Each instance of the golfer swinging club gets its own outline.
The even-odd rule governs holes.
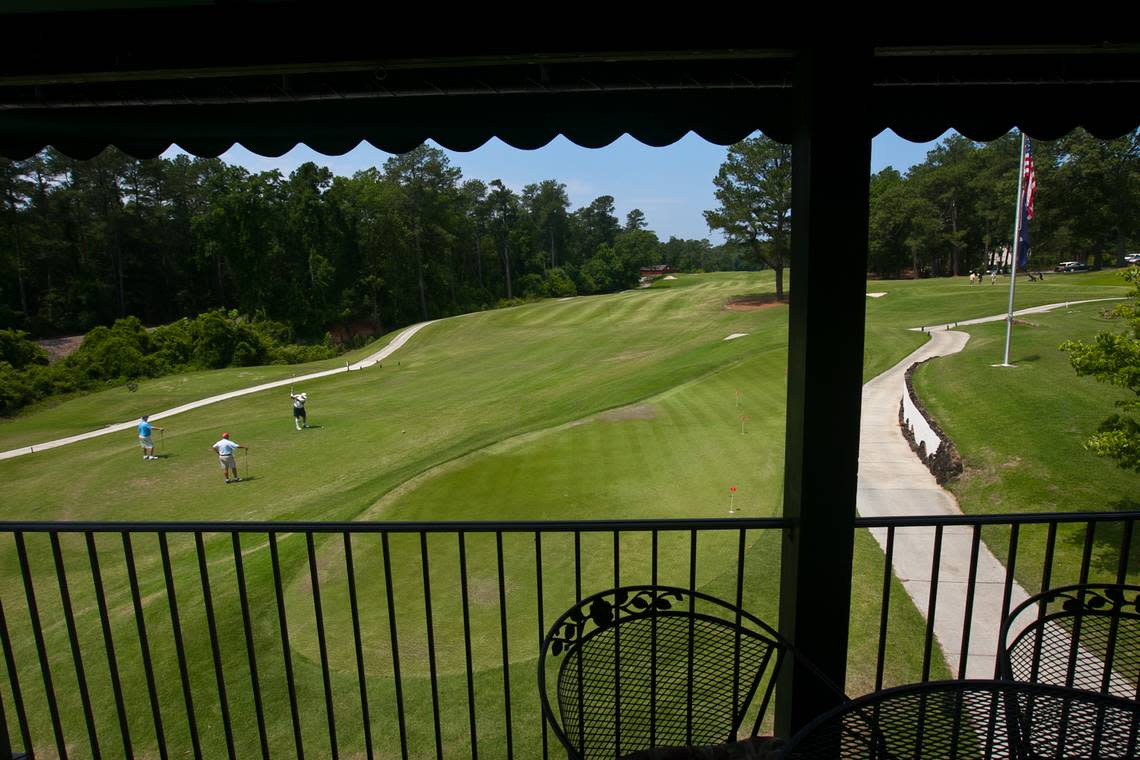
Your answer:
[[[212,449],[218,453],[219,461],[224,471],[226,484],[233,482],[240,482],[234,451],[238,449],[248,449],[248,447],[238,444],[230,440],[229,434],[224,432],[221,439],[217,443],[213,444]],[[232,480],[230,474],[232,470]]]
[[[307,419],[305,407],[307,400],[307,393],[293,394],[291,389],[290,395],[293,403],[293,415],[296,428],[299,432],[303,427],[307,428]]]
[[[154,455],[154,445],[152,437],[152,430],[156,429],[163,432],[166,429],[159,427],[150,425],[148,421],[150,415],[143,415],[138,425],[138,433],[140,446],[143,450],[143,460],[156,460],[160,458]]]

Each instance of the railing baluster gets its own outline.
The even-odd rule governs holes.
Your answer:
[[[93,758],[99,760],[101,753],[82,656],[66,575],[58,533],[53,533],[49,536],[60,595],[79,692]]]
[[[208,568],[202,533],[195,531],[195,546],[198,559],[199,571],[203,594],[203,599],[211,645],[211,649],[219,698],[219,705],[223,726],[228,757],[232,760],[236,760],[236,756],[223,667],[217,633]]]
[[[173,634],[187,716],[188,725],[194,757],[198,760],[202,757],[196,717],[183,640],[166,533],[161,531],[158,535],[162,563],[164,573]]]
[[[924,639],[923,661],[921,682],[929,681],[933,643],[941,559],[941,552],[943,536],[943,526],[939,525],[935,529],[935,533],[930,585],[931,585],[928,601],[927,618],[927,624]]]
[[[535,549],[538,637],[538,641],[540,649],[545,638],[545,625],[544,612],[541,531],[534,531]],[[548,721],[545,711],[540,710],[541,717],[542,753],[543,760],[547,760],[549,752],[548,739]],[[467,618],[466,578],[464,576],[464,599],[465,633],[467,646],[469,683],[469,702],[471,685],[470,676],[470,657],[469,632],[466,628]],[[472,714],[472,738],[473,760],[475,760],[474,751],[475,744],[474,727],[474,718]],[[466,567],[464,559],[463,570],[465,576]],[[461,559],[462,555],[462,543],[461,545]]]
[[[496,532],[500,614],[501,635],[506,737],[507,759],[513,758],[513,736],[509,661],[507,631],[507,618],[505,584],[504,562],[502,532]]]
[[[1050,588],[1057,534],[1058,526],[1058,522],[1051,522],[1048,526],[1040,592],[1044,592]],[[1044,602],[1041,602],[1041,609],[1044,609]]]
[[[336,740],[336,713],[333,707],[333,685],[328,673],[328,646],[325,639],[325,614],[320,605],[320,578],[317,572],[317,551],[312,540],[312,533],[305,533],[304,538],[309,556],[309,582],[312,587],[312,611],[317,624],[317,643],[320,653],[320,676],[325,686],[325,710],[328,720],[328,750],[334,760],[340,756]]]
[[[245,577],[240,538],[240,533],[233,531],[231,535],[236,577],[243,622],[243,630],[246,643],[249,671],[261,752],[263,760],[269,760],[268,740],[256,658],[248,596]]]
[[[132,757],[133,753],[121,682],[102,578],[94,534],[88,531],[84,534],[99,614],[104,647],[107,655],[109,672],[120,733],[124,751],[124,757]]]
[[[1048,526],[1040,592],[1044,592],[1050,588],[1058,525],[1056,522],[1051,522]],[[1033,639],[1033,652],[1031,663],[1030,681],[1037,681],[1039,671],[1043,645],[1043,638],[1036,635]],[[1045,616],[1047,608],[1047,601],[1043,598],[1038,603],[1038,617]]]
[[[963,616],[963,628],[960,647],[958,678],[963,680],[966,676],[976,587],[981,538],[981,525],[975,525],[972,532],[971,551],[967,584],[965,606]]]
[[[1010,610],[1013,584],[1019,543],[1020,523],[1015,522],[1011,526],[1007,557],[1001,613],[998,620],[1004,620],[1008,617]],[[994,669],[994,678],[1000,678],[1000,659],[999,657]]]
[[[743,587],[746,540],[746,533],[745,529],[739,529],[735,602],[736,609],[735,618],[733,661],[732,704],[733,731],[743,718],[743,706],[739,705],[740,696],[739,691],[742,625]],[[734,737],[730,736],[729,741]]]
[[[690,746],[693,742],[693,699],[695,654],[694,652],[695,604],[697,549],[697,532],[694,528],[690,533],[689,582],[689,613],[688,626],[686,702],[686,744]]]
[[[472,760],[477,760],[478,748],[473,663],[471,640],[469,590],[465,534],[459,531],[458,536],[462,608],[468,709],[469,730]],[[542,620],[541,545],[538,532],[536,534],[536,548],[539,579],[538,583],[539,625],[540,647],[543,638]],[[544,754],[546,745],[545,740],[546,719],[543,713],[544,743]]]
[[[1082,585],[1087,584],[1090,570],[1096,523],[1090,520],[1086,525],[1085,538],[1080,568],[1080,577],[1078,583]]]
[[[305,536],[314,606],[314,611],[325,699],[331,757],[335,760],[339,757],[333,697],[329,669],[326,639],[321,599],[320,584],[316,561],[314,541],[312,532],[307,532]]]
[[[347,580],[353,630],[355,654],[357,665],[357,672],[361,703],[362,723],[366,755],[369,760],[373,760],[374,755],[370,714],[367,692],[367,682],[363,654],[361,630],[359,616],[359,608],[351,543],[351,533],[345,530],[343,537]]]
[[[892,526],[887,528],[887,542],[885,551],[881,601],[875,684],[875,691],[883,689],[883,684],[888,626],[888,615],[891,591],[891,581],[893,577],[893,558],[895,535],[895,528]]]
[[[18,554],[37,653],[44,682],[46,695],[58,752],[61,760],[68,760],[67,747],[63,732],[45,643],[43,635],[35,592],[23,534],[18,532],[15,537]]]
[[[1074,684],[1077,662],[1079,655],[1079,646],[1082,624],[1082,617],[1078,615],[1074,617],[1072,630],[1070,636],[1068,663],[1065,682],[1065,686],[1072,687]],[[1080,569],[1079,584],[1083,585],[1087,583],[1091,562],[1096,523],[1090,520],[1086,524],[1085,536]]]
[[[284,595],[283,590],[276,532],[269,532],[269,539],[271,562],[273,575],[284,666],[288,691],[295,749],[298,760],[304,760],[304,748],[295,685]]]
[[[620,626],[615,626],[613,630],[614,642],[614,717],[615,757],[621,757],[621,681],[620,658],[621,647],[620,634]],[[619,531],[613,531],[612,539],[614,588],[620,587],[620,535]]]
[[[404,760],[408,759],[407,737],[401,675],[394,594],[392,576],[388,533],[384,531],[381,535],[382,554],[385,576],[385,588],[390,630],[390,644],[392,653],[393,673],[396,701],[396,712],[400,738],[401,756]]]
[[[651,615],[650,672],[650,746],[656,746],[657,691],[656,686],[657,664],[657,608],[654,604],[650,609]],[[658,581],[659,532],[657,530],[652,530],[651,572],[652,586],[657,587]]]
[[[122,535],[124,550],[124,560],[127,568],[137,629],[154,724],[156,740],[162,760],[167,760],[168,754],[166,746],[165,735],[154,673],[145,621],[144,611],[142,606],[130,532],[124,531]]]
[[[0,689],[0,756],[6,760],[14,756],[10,739],[9,728],[7,718],[6,709],[3,698],[2,691]]]
[[[439,697],[431,595],[430,572],[428,553],[427,536],[426,532],[419,532],[420,541],[424,598],[426,632],[428,651],[429,672],[431,689],[433,714],[433,725],[437,760],[442,760],[442,743],[440,719]]]
[[[1116,579],[1116,584],[1122,584],[1126,583],[1128,569],[1131,550],[1131,543],[1133,534],[1134,524],[1134,520],[1126,520],[1123,526]]]
[[[584,757],[585,752],[584,735],[584,677],[582,656],[580,651],[575,654],[577,677],[578,753]],[[582,570],[581,565],[581,533],[575,530],[574,535],[575,594],[575,605],[580,604],[582,600],[581,579]],[[584,626],[579,623],[577,631],[578,637],[583,633]]]
[[[23,743],[23,750],[31,755],[32,749],[32,741],[25,708],[13,651],[7,625],[2,599],[0,599],[0,642],[2,646],[9,679],[12,689],[15,709]]]

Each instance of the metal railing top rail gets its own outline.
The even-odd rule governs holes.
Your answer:
[[[144,532],[161,533],[182,532],[329,533],[356,532],[362,533],[479,532],[495,532],[576,531],[583,532],[771,529],[791,527],[797,522],[793,518],[716,518],[670,519],[492,521],[442,521],[420,522],[356,521],[321,522],[307,521],[194,521],[180,522],[12,521],[0,521],[0,532],[10,533],[27,532]]]
[[[1140,520],[1140,511],[1122,511],[1120,512],[1075,512],[1053,513],[1014,513],[991,515],[947,515],[925,516],[860,517],[855,519],[855,528],[914,527],[968,525],[992,525],[1109,522],[1125,522],[1133,520]]]
[[[786,517],[733,518],[685,518],[594,520],[460,521],[171,521],[0,521],[0,532],[148,532],[167,533],[174,532],[341,533],[346,531],[364,533],[487,532],[579,531],[583,532],[772,529],[795,527],[799,520]],[[853,524],[858,528],[916,527],[928,526],[1075,523],[1140,520],[1140,511],[1113,512],[1017,513],[989,515],[965,515],[857,517]]]

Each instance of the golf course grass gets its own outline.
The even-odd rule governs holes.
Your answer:
[[[997,323],[966,327],[972,338],[961,353],[924,364],[914,374],[915,391],[958,448],[966,470],[950,487],[966,514],[1022,512],[1107,512],[1140,510],[1140,490],[1137,475],[1085,450],[1081,444],[1114,409],[1114,402],[1129,397],[1128,391],[1077,376],[1059,345],[1066,339],[1090,340],[1099,330],[1119,331],[1120,325],[1101,316],[1108,304],[1088,304],[1022,318],[1015,326],[1010,359],[1015,368],[990,367],[1002,359],[1005,337],[1005,324]],[[1086,550],[1085,527],[1062,525],[1057,532],[1052,586],[1078,582],[1082,556]],[[1089,580],[1116,583],[1122,535],[1119,526],[1103,526],[1091,536]],[[1029,589],[1040,587],[1046,547],[1046,527],[1022,528],[1014,574]],[[986,529],[986,540],[1000,558],[1006,557],[1010,530],[994,527]],[[1140,546],[1133,540],[1127,573],[1128,582],[1140,581]]]
[[[472,314],[428,326],[382,366],[307,383],[311,429],[295,432],[285,388],[210,405],[166,420],[163,460],[143,462],[131,431],[0,462],[7,520],[336,520],[407,521],[729,517],[729,503],[743,517],[779,516],[781,510],[788,308],[737,311],[724,308],[734,298],[773,291],[769,272],[683,276],[663,287]],[[442,715],[439,744],[445,757],[470,754],[466,628],[471,630],[471,673],[480,754],[504,757],[508,738],[504,707],[510,690],[510,742],[521,757],[542,744],[534,677],[539,634],[577,596],[615,584],[650,582],[654,555],[648,533],[583,533],[554,534],[473,532],[393,535],[384,544],[377,535],[353,535],[351,543],[373,743],[391,755],[401,744],[386,579],[392,580],[408,750],[416,758],[436,755],[433,712]],[[330,751],[321,654],[329,661],[338,746],[353,757],[364,744],[344,537],[250,533],[240,543],[269,747],[274,758],[295,755],[272,557],[276,552],[303,740],[308,755],[324,757]],[[225,747],[200,567],[207,567],[224,680],[240,758],[260,755],[231,537],[203,535],[171,534],[165,543],[203,754],[224,757]],[[226,390],[305,372],[304,367],[268,367],[177,376],[78,398],[0,424],[0,448],[10,448],[107,424]],[[778,606],[779,532],[733,529],[698,533],[662,531],[658,537],[658,580],[734,597],[738,553],[744,551],[744,607],[774,623]],[[868,283],[868,290],[889,295],[867,299],[865,377],[892,366],[926,338],[906,328],[1004,312],[1006,289],[956,280]],[[166,744],[181,755],[191,744],[160,541],[140,533],[131,540]],[[121,538],[113,532],[94,539],[136,757],[159,757]],[[24,538],[66,738],[80,756],[87,754],[86,731],[51,543],[45,535]],[[90,561],[81,534],[59,539],[99,735],[107,748],[119,741]],[[0,555],[0,600],[37,748],[53,741],[17,552],[10,537]],[[858,694],[873,686],[883,554],[863,531],[856,543],[849,690]],[[922,619],[895,582],[887,684],[915,680],[920,671]],[[1124,294],[1123,287],[1084,283],[1084,274],[1019,287],[1017,307]],[[225,485],[210,447],[224,429],[249,448],[241,484]],[[10,689],[2,693],[9,729],[16,736]],[[320,591],[324,647],[315,624],[315,589]]]

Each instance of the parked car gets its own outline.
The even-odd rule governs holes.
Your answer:
[[[1125,255],[1124,259],[1127,264],[1134,264],[1132,265],[1140,264],[1140,253],[1131,253]]]
[[[1059,263],[1054,269],[1055,272],[1071,272],[1088,271],[1088,266],[1076,261],[1065,261]]]

